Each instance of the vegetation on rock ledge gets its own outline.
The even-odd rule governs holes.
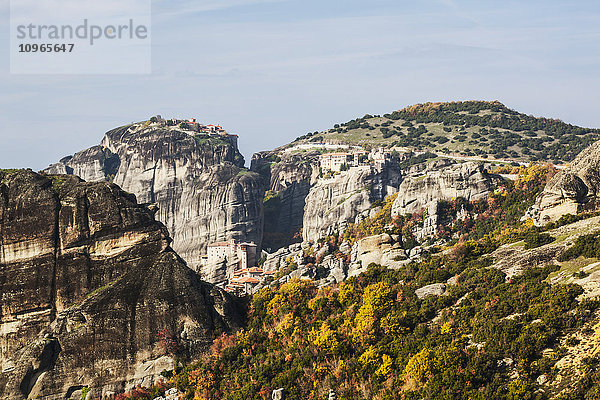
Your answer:
[[[294,280],[278,288],[261,290],[252,300],[249,326],[235,335],[224,335],[215,341],[210,356],[184,369],[171,379],[171,384],[186,392],[188,399],[267,399],[274,388],[285,387],[289,399],[323,399],[332,387],[341,399],[468,399],[547,398],[543,393],[535,393],[537,376],[555,374],[554,365],[562,351],[557,342],[559,336],[582,325],[588,316],[598,305],[596,301],[579,303],[575,299],[582,291],[578,285],[551,286],[543,281],[553,268],[531,270],[508,283],[501,272],[486,267],[486,263],[473,256],[454,259],[450,257],[432,258],[425,262],[396,271],[372,265],[366,273],[345,282],[338,287],[316,288],[311,282]],[[446,296],[416,297],[415,290],[421,283],[456,275],[458,280]],[[529,397],[519,397],[524,389]]]

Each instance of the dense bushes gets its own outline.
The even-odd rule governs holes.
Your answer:
[[[566,261],[574,259],[580,256],[583,256],[587,258],[600,258],[600,236],[599,231],[595,233],[581,236],[577,238],[574,245],[562,253],[558,258],[559,261]]]
[[[533,117],[529,115],[522,114],[510,109],[498,102],[464,101],[466,102],[432,103],[419,104],[385,115],[394,120],[402,119],[417,123],[426,123],[437,122],[446,125],[476,126],[506,129],[519,132],[528,131],[543,131],[547,134],[554,137],[567,137],[569,142],[575,140],[579,136],[591,133],[600,133],[599,129],[587,129],[571,125],[555,119]],[[481,111],[491,111],[482,115]]]
[[[400,164],[400,168],[405,169],[406,169],[414,165],[416,165],[421,164],[431,159],[433,159],[439,157],[435,154],[430,152],[425,153],[417,156],[411,157],[405,161],[401,162]]]
[[[289,399],[323,399],[332,388],[340,399],[481,399],[503,399],[517,396],[522,388],[536,389],[535,378],[543,373],[552,375],[555,358],[542,356],[543,349],[557,347],[556,337],[582,324],[595,302],[579,305],[576,300],[582,289],[575,285],[551,286],[543,282],[552,268],[531,270],[507,283],[501,271],[485,268],[478,253],[486,249],[471,249],[468,256],[435,258],[395,271],[373,265],[364,274],[350,279],[337,287],[316,288],[311,282],[294,280],[278,288],[262,290],[253,297],[248,328],[235,335],[224,335],[215,342],[211,356],[181,371],[170,382],[186,392],[189,399],[267,399],[274,388],[285,387]],[[414,290],[433,279],[444,279],[458,273],[457,285],[450,287],[447,295],[417,299]],[[515,372],[521,377],[517,384],[508,377]]]
[[[551,243],[556,239],[547,233],[541,233],[537,231],[532,231],[528,232],[524,235],[525,249],[530,249],[539,247],[546,244]]]

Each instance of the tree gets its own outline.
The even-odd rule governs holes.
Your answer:
[[[164,328],[157,333],[157,338],[159,341],[165,352],[165,354],[177,355],[182,351],[180,344],[179,344],[176,336],[172,334],[171,330]]]
[[[427,348],[423,348],[420,352],[412,356],[404,370],[404,374],[411,378],[420,383],[424,383],[429,375],[433,372],[434,362],[434,352]]]

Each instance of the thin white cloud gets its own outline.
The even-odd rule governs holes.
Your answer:
[[[189,15],[206,12],[223,10],[237,7],[271,3],[276,3],[286,1],[284,0],[222,0],[200,1],[181,1],[177,2],[172,0],[154,0],[152,4],[155,18],[168,19],[185,15]]]
[[[11,18],[28,19],[32,21],[36,21],[40,20],[45,21],[69,22],[75,19],[78,20],[85,18],[97,20],[111,18],[123,18],[131,16],[147,15],[150,11],[150,0],[130,0],[126,1],[116,0],[105,0],[101,1],[93,0],[11,0]]]

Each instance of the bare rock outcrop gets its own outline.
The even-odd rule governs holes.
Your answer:
[[[0,172],[0,369],[0,398],[14,399],[37,398],[42,399],[71,398],[83,387],[89,387],[93,398],[105,397],[141,383],[148,384],[164,370],[172,367],[174,354],[183,357],[197,357],[207,349],[216,334],[241,327],[242,312],[237,302],[225,292],[202,281],[169,246],[170,241],[165,226],[155,220],[152,210],[137,204],[134,196],[107,182],[90,183],[73,176],[45,176],[28,171]],[[161,346],[161,331],[177,348]]]
[[[46,173],[64,173],[76,175],[87,181],[111,181],[126,191],[135,194],[141,203],[154,203],[158,205],[157,219],[166,225],[173,240],[173,247],[193,269],[198,269],[207,245],[212,242],[231,239],[254,242],[260,247],[262,237],[263,221],[262,203],[264,191],[263,181],[258,175],[243,169],[243,158],[238,151],[236,136],[206,136],[180,128],[163,126],[159,123],[141,123],[118,128],[107,132],[101,144],[67,157],[47,169]],[[210,276],[212,271],[203,271]]]
[[[433,283],[435,284],[430,284],[422,287],[415,290],[415,294],[419,299],[423,299],[430,296],[440,296],[446,294],[446,284],[442,283]]]
[[[541,225],[555,221],[565,214],[575,214],[586,211],[595,211],[600,209],[600,142],[596,142],[581,152],[569,166],[552,177],[536,200],[535,204],[528,212],[527,217],[531,217],[537,225]]]
[[[494,261],[493,267],[498,269],[505,273],[508,277],[517,276],[527,269],[557,263],[558,256],[576,242],[577,238],[583,235],[595,233],[598,229],[600,222],[600,217],[595,217],[585,219],[548,231],[549,235],[558,239],[555,241],[536,248],[526,249],[518,243],[507,244],[500,247],[491,254]]]
[[[263,264],[263,268],[268,271],[275,271],[288,265],[287,264],[286,260],[290,259],[295,261],[303,256],[303,251],[300,245],[296,243],[289,246],[280,248],[275,252],[267,255]]]
[[[389,268],[398,268],[410,262],[407,252],[403,248],[401,243],[389,234],[383,234],[366,237],[356,242],[352,248],[350,264],[348,272],[348,276],[354,276],[366,271],[369,265],[373,263],[385,266]]]
[[[325,235],[343,232],[350,223],[356,223],[362,218],[367,217],[372,206],[375,201],[381,201],[388,195],[393,194],[400,183],[401,177],[399,168],[394,164],[387,164],[380,168],[369,166],[351,168],[329,179],[321,179],[312,187],[306,199],[306,204],[303,221],[303,240],[314,242]]]
[[[318,161],[318,152],[313,152],[297,154],[284,152],[261,152],[254,155],[252,159],[251,170],[260,174],[269,184],[269,192],[264,204],[265,214],[265,221],[263,241],[263,247],[269,251],[273,251],[301,240],[301,234],[307,197],[312,187],[316,182],[319,174]]]
[[[439,161],[433,162],[424,170],[408,176],[402,181],[398,190],[398,195],[392,207],[392,215],[400,215],[416,212],[427,207],[430,203],[442,200],[449,200],[460,197],[470,201],[484,197],[493,188],[500,178],[487,172],[481,163],[469,162],[448,164],[448,160],[443,160],[444,165],[438,165]]]

